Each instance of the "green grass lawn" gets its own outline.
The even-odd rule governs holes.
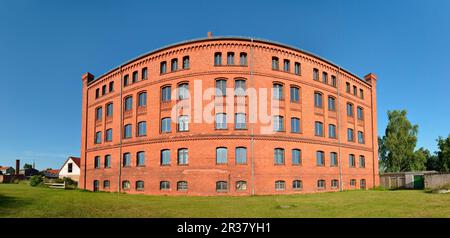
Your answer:
[[[0,217],[450,217],[450,194],[433,194],[417,190],[407,190],[385,191],[374,190],[364,191],[352,191],[329,193],[298,195],[258,196],[244,197],[204,197],[129,195],[124,194],[97,192],[89,192],[78,190],[63,190],[35,187],[31,187],[25,184],[0,184]]]

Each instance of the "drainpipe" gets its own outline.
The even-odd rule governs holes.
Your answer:
[[[336,78],[337,82],[337,97],[338,101],[337,105],[337,130],[338,148],[338,157],[339,177],[339,185],[340,191],[343,191],[343,183],[342,166],[341,149],[341,145],[340,126],[340,81],[339,77],[340,73],[340,66],[338,66],[338,72]]]
[[[250,123],[250,127],[251,147],[250,151],[251,155],[251,180],[252,186],[251,195],[255,195],[255,187],[254,168],[254,127],[253,123]],[[251,38],[250,53],[250,60],[249,64],[250,74],[250,85],[253,89],[254,88],[253,81],[253,38]]]
[[[121,181],[122,155],[122,141],[123,121],[123,95],[123,76],[122,67],[121,65],[119,69],[120,73],[120,117],[120,121],[119,140],[119,162],[118,166],[119,170],[118,177],[118,194],[120,194],[121,190]]]

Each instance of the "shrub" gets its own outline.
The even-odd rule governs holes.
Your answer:
[[[34,187],[37,186],[41,185],[43,184],[43,180],[42,176],[38,175],[35,175],[31,177],[30,180],[30,185]]]

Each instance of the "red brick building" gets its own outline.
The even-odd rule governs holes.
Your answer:
[[[362,79],[333,63],[302,50],[279,43],[258,39],[235,37],[212,37],[208,34],[208,38],[187,41],[164,47],[133,59],[97,78],[89,73],[83,74],[82,116],[81,173],[79,187],[91,190],[151,194],[190,195],[221,195],[286,194],[370,188],[379,184],[378,169],[376,101],[376,76],[370,73]],[[263,120],[263,114],[272,120]],[[263,95],[266,89],[267,97]]]

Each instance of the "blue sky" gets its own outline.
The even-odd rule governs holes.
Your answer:
[[[378,104],[379,134],[383,134],[387,123],[386,110],[407,109],[410,121],[419,125],[418,147],[423,146],[436,151],[436,137],[450,134],[450,76],[450,1],[445,0],[423,1],[350,1],[169,1],[108,1],[48,1],[2,0],[0,4],[0,101],[4,103],[0,115],[0,165],[14,165],[14,159],[21,159],[22,163],[35,161],[39,170],[49,167],[58,168],[69,155],[78,156],[80,147],[81,99],[81,75],[88,70],[98,76],[123,62],[156,48],[188,39],[205,37],[207,31],[212,31],[215,36],[235,35],[262,38],[281,42],[301,48],[335,62],[361,77],[370,72],[378,74]]]

